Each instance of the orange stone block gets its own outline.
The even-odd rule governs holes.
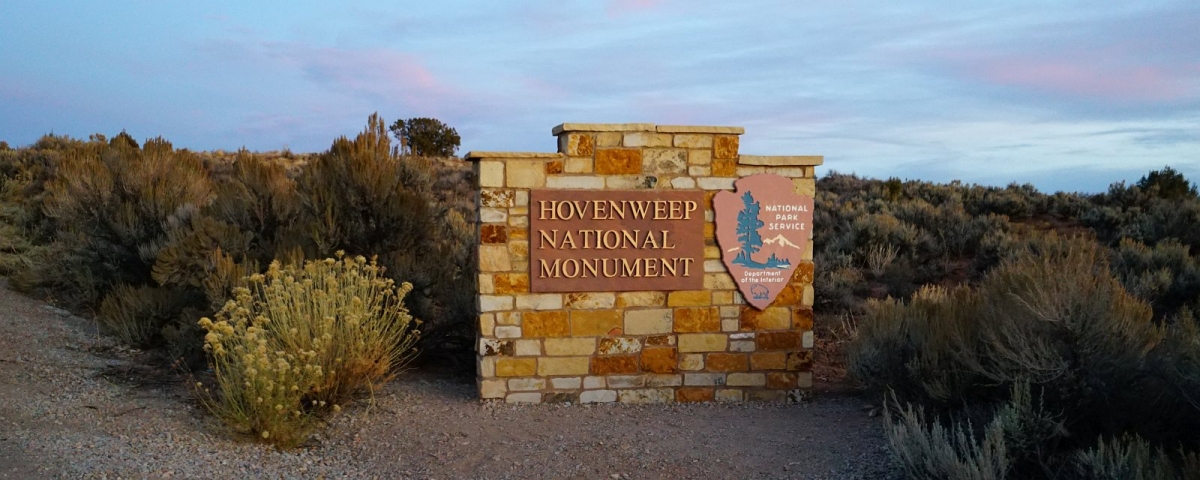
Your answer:
[[[639,372],[638,363],[638,359],[636,355],[624,355],[622,356],[613,356],[593,357],[591,360],[591,374],[596,375],[627,374]]]
[[[559,174],[563,173],[564,167],[564,163],[560,160],[553,160],[545,164],[545,174]]]
[[[705,366],[706,370],[717,372],[742,372],[747,370],[747,355],[738,353],[714,353],[706,355]]]
[[[497,244],[506,243],[508,240],[507,227],[500,225],[485,224],[481,226],[480,239],[481,243],[490,244]]]
[[[792,389],[797,388],[797,376],[795,373],[781,372],[771,372],[767,374],[767,388],[774,389]]]
[[[570,325],[567,312],[563,311],[547,311],[543,312],[527,312],[522,315],[522,337],[561,337],[570,335]]]
[[[790,283],[783,288],[778,295],[773,303],[775,305],[785,306],[798,305],[800,304],[803,297],[803,293],[804,289],[803,284],[795,283]]]
[[[813,327],[814,315],[812,308],[794,308],[792,311],[792,328],[802,332],[812,330]]]
[[[496,363],[496,377],[522,377],[535,375],[537,371],[537,360],[534,358],[499,358]]]
[[[602,336],[611,334],[615,330],[619,331],[623,325],[623,319],[621,311],[617,310],[576,310],[570,312],[571,326],[573,336]]]
[[[705,194],[704,204],[707,210],[713,210],[713,199],[718,191],[706,191]]]
[[[801,343],[801,335],[799,332],[787,331],[782,332],[764,332],[756,335],[756,344],[757,350],[775,350],[796,349],[800,347]]]
[[[710,307],[708,308],[678,308],[674,310],[674,332],[679,333],[688,333],[717,332],[721,331],[721,324],[719,314],[719,309]]]
[[[791,371],[795,371],[806,372],[811,370],[813,359],[813,355],[812,351],[796,351],[787,353],[787,359],[786,370]]]
[[[510,273],[508,274],[497,274],[494,278],[494,286],[496,294],[529,293],[529,281],[528,274],[518,273]]]
[[[677,367],[676,352],[675,348],[646,348],[642,350],[641,359],[641,366],[644,371],[654,373],[674,373]]]
[[[704,226],[704,239],[715,239],[715,227],[713,222],[706,222]]]
[[[658,336],[651,336],[646,338],[645,344],[649,346],[669,346],[673,344],[672,336],[664,335],[660,335]]]
[[[667,305],[672,307],[693,306],[707,306],[711,305],[711,292],[707,290],[696,290],[692,291],[674,291],[669,293]]]
[[[508,234],[509,239],[514,240],[528,240],[528,227],[515,227],[509,229]]]
[[[732,159],[716,159],[712,161],[711,168],[711,175],[714,176],[725,177],[736,176],[736,161]]]
[[[814,263],[810,261],[799,262],[790,279],[790,283],[807,284],[812,284],[813,282],[815,267]]]
[[[751,370],[757,371],[762,370],[783,370],[786,368],[787,354],[783,352],[766,352],[764,353],[753,353],[750,358],[751,366]]]
[[[714,148],[713,159],[736,159],[738,155],[739,145],[739,137],[734,135],[723,135],[714,137]]]
[[[640,174],[642,171],[642,153],[640,149],[628,148],[604,148],[596,150],[594,173],[602,175]]]
[[[740,328],[747,331],[770,330],[781,330],[788,329],[791,323],[790,316],[790,311],[784,307],[769,307],[764,310],[758,310],[750,306],[742,306],[739,315]]]
[[[681,403],[702,402],[709,402],[714,400],[714,389],[710,388],[704,388],[684,387],[676,390],[676,401]]]

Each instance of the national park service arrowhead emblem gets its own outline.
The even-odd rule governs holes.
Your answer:
[[[794,194],[792,180],[774,174],[756,174],[735,181],[735,192],[719,191],[713,199],[715,214],[717,242],[721,250],[722,259],[746,301],[759,310],[765,309],[789,283],[793,272],[800,262],[812,231],[814,198]]]

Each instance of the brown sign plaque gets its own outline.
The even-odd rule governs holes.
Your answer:
[[[771,174],[756,174],[735,181],[736,192],[721,191],[714,198],[717,242],[721,249],[722,258],[747,302],[761,310],[767,307],[788,284],[792,274],[800,262],[812,228],[814,198],[794,194],[792,181],[787,178]]]
[[[703,288],[704,263],[704,193],[698,191],[536,190],[532,190],[530,197],[530,289],[534,292],[674,290],[698,290]]]

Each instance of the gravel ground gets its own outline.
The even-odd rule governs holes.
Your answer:
[[[818,392],[814,401],[797,405],[739,404],[557,406],[513,406],[477,401],[472,383],[415,371],[376,393],[374,403],[350,406],[307,444],[290,452],[228,438],[194,404],[181,379],[144,374],[148,369],[141,356],[96,333],[95,324],[14,293],[0,283],[0,478],[699,478],[892,478],[879,419],[869,417],[862,401],[844,393]]]

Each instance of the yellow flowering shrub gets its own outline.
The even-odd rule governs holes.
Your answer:
[[[215,377],[217,392],[214,396],[200,384],[201,397],[208,408],[232,430],[287,447],[302,442],[320,414],[339,410],[342,402],[383,382],[415,354],[418,320],[412,319],[402,301],[412,288],[408,283],[397,284],[382,276],[382,267],[362,257],[350,258],[339,252],[336,259],[305,262],[302,267],[273,263],[265,274],[252,275],[216,315],[216,319],[202,318],[199,323],[206,332],[204,347]]]

